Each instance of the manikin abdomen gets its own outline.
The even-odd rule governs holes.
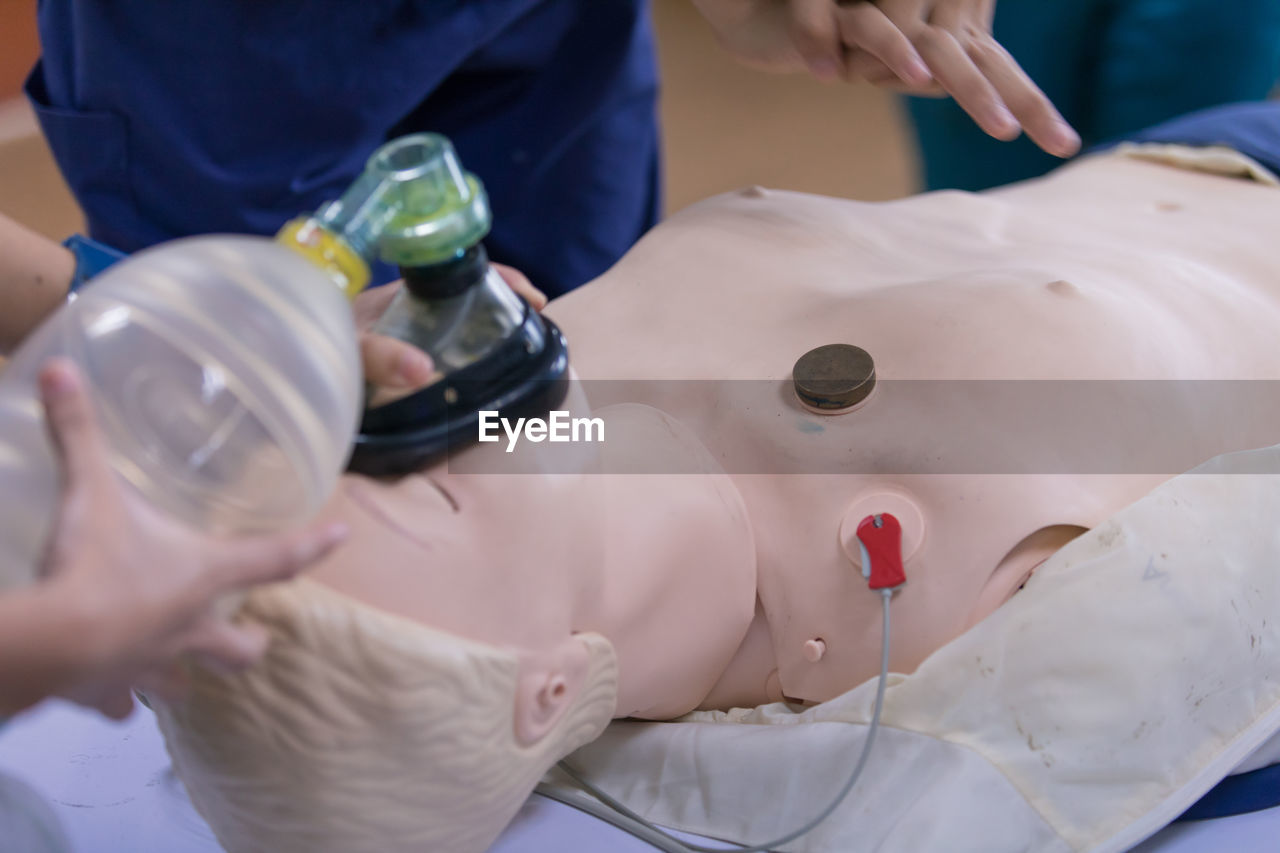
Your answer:
[[[879,606],[840,546],[838,530],[850,508],[886,491],[906,498],[919,513],[924,537],[907,563],[908,582],[896,601],[893,668],[909,672],[931,651],[986,615],[1015,590],[1034,563],[996,567],[1024,537],[1054,526],[1090,527],[1177,472],[1222,451],[1280,441],[1249,430],[1242,435],[1187,388],[1155,384],[1168,428],[1139,436],[1144,458],[1129,465],[1123,452],[1052,455],[1077,432],[1077,425],[1051,415],[1056,405],[1071,413],[1063,394],[1080,394],[1080,429],[1131,405],[1126,417],[1144,412],[1133,396],[1144,380],[1280,379],[1280,351],[1270,343],[1280,323],[1280,286],[1272,275],[1276,252],[1252,239],[1252,223],[1280,214],[1280,193],[1254,185],[1103,157],[988,197],[948,192],[877,205],[753,189],[698,204],[657,229],[606,276],[548,308],[569,338],[573,359],[595,406],[626,398],[664,408],[692,428],[739,485],[757,532],[760,594],[776,660],[760,660],[762,699],[774,690],[806,701],[830,698],[875,673]],[[807,351],[832,342],[858,345],[873,356],[879,387],[859,409],[840,416],[805,411],[791,390],[792,365]],[[1117,407],[1110,407],[1102,386],[1060,380],[1116,380]],[[780,679],[765,691],[764,678],[775,664]],[[1123,422],[1115,437],[1136,440]],[[646,380],[638,383],[590,382],[603,379]]]

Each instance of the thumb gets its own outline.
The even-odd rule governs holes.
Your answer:
[[[101,698],[96,706],[97,710],[111,719],[119,721],[125,719],[132,713],[134,706],[131,690],[127,685],[115,688]]]
[[[835,4],[830,0],[791,0],[790,33],[793,46],[800,55],[812,74],[820,80],[828,82],[838,79],[842,68],[843,55]]]
[[[494,262],[490,264],[514,292],[521,296],[536,311],[540,311],[546,306],[548,298],[542,291],[535,287],[526,275],[518,269]]]
[[[193,633],[186,644],[185,651],[201,664],[216,673],[227,674],[248,668],[258,662],[267,651],[270,641],[270,633],[261,626],[253,624],[237,624],[217,619],[206,619]]]
[[[54,359],[40,371],[38,380],[41,399],[45,412],[51,439],[63,465],[69,484],[93,482],[110,473],[106,447],[97,424],[95,413],[81,376],[72,363],[64,359]]]

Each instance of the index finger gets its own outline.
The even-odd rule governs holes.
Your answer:
[[[1064,158],[1072,156],[1079,151],[1081,143],[1079,135],[1074,131],[1049,100],[1005,49],[991,38],[985,37],[973,40],[967,52],[977,67],[992,84],[1002,99],[1033,141],[1049,154]]]
[[[954,36],[949,32],[935,26],[926,26],[915,39],[916,46],[944,90],[953,97],[959,106],[988,134],[998,139],[1009,140],[1016,138],[1020,131],[1020,125],[990,81],[984,76]]]
[[[547,297],[543,292],[533,285],[529,278],[521,271],[512,267],[498,263],[490,264],[512,290],[523,298],[536,311],[541,311],[547,303]]]

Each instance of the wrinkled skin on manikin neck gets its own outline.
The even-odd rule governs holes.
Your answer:
[[[854,686],[878,671],[880,602],[862,580],[848,534],[864,516],[889,510],[905,530],[907,585],[895,595],[892,668],[904,672],[1001,605],[1053,550],[1175,473],[930,473],[926,451],[942,436],[1000,428],[999,415],[978,407],[895,396],[889,383],[857,411],[831,417],[809,413],[788,392],[792,365],[805,351],[829,343],[854,343],[874,356],[879,380],[1278,378],[1280,355],[1270,341],[1280,321],[1275,255],[1259,231],[1280,212],[1280,192],[1245,183],[1107,156],[1062,170],[1053,177],[987,196],[943,193],[875,205],[791,194],[751,192],[709,200],[663,223],[608,274],[547,309],[569,338],[576,370],[585,380],[648,379],[642,386],[586,383],[596,413],[615,418],[624,442],[606,441],[602,453],[676,459],[670,475],[570,474],[463,474],[440,467],[390,484],[349,476],[330,510],[352,523],[353,539],[318,570],[316,579],[381,607],[475,639],[523,648],[551,644],[578,630],[600,631],[618,650],[621,683],[618,714],[666,719],[696,707],[720,708],[789,698],[821,702]],[[1196,436],[1202,459],[1226,450],[1217,417],[1191,400],[1170,415]],[[706,380],[695,395],[674,380]],[[1017,435],[1009,435],[1009,453],[1022,452]],[[598,470],[619,470],[607,455]]]

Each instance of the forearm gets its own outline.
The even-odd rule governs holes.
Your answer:
[[[0,214],[0,354],[8,354],[46,317],[64,302],[75,268],[75,259],[69,250]]]
[[[93,640],[86,628],[89,620],[81,617],[74,599],[60,594],[50,582],[0,595],[0,716],[16,713],[66,688],[85,672]]]

